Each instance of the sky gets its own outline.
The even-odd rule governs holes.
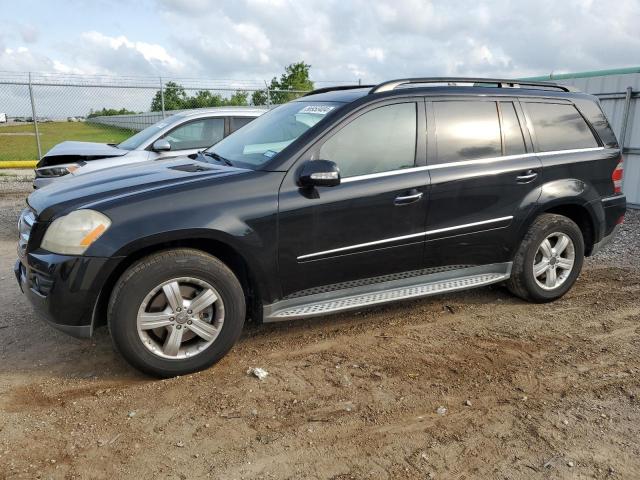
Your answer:
[[[540,0],[536,1],[478,0],[427,1],[411,0],[236,0],[232,1],[182,0],[48,0],[0,0],[0,71],[22,71],[120,75],[155,75],[263,81],[281,73],[286,65],[303,60],[312,66],[311,77],[318,82],[362,81],[368,83],[409,76],[526,76],[640,65],[640,1]]]

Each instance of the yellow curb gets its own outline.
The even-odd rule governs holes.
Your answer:
[[[0,161],[0,169],[26,168],[35,168],[37,161],[33,160],[18,160],[16,161]]]

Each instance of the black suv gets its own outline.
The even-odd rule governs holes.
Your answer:
[[[211,148],[190,156],[115,168],[61,181],[31,195],[19,221],[19,259],[14,269],[20,285],[36,307],[56,327],[72,335],[88,338],[96,327],[107,322],[116,347],[133,366],[157,376],[171,376],[207,368],[226,354],[239,337],[246,318],[267,322],[322,315],[399,300],[477,287],[502,282],[517,296],[535,302],[551,301],[567,293],[580,273],[584,257],[592,254],[610,239],[625,213],[626,201],[621,192],[622,152],[596,98],[556,84],[492,79],[420,78],[391,81],[372,87],[342,87],[322,89],[270,111]]]

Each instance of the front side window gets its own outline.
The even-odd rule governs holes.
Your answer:
[[[348,124],[336,133],[321,146],[319,152],[320,159],[333,161],[339,166],[342,178],[346,178],[361,175],[377,173],[413,167],[415,163],[417,118],[416,104],[412,102],[390,105],[374,109],[360,116]]]
[[[437,163],[445,163],[502,156],[501,134],[496,101],[438,101],[433,103],[435,119],[437,158]]]
[[[187,123],[176,128],[163,137],[171,144],[172,151],[179,150],[199,149],[209,147],[220,141],[224,136],[224,118],[210,118],[206,119],[197,120]]]
[[[337,102],[315,102],[295,101],[280,106],[260,116],[246,125],[235,133],[227,137],[207,151],[214,153],[238,166],[255,169],[259,168],[268,162],[310,128],[339,109],[344,104]]]
[[[145,146],[145,143],[155,136],[159,134],[164,130],[174,124],[178,123],[184,119],[183,115],[173,115],[165,119],[164,119],[144,129],[117,145],[118,148],[125,150],[135,150]]]
[[[526,107],[535,133],[538,149],[541,152],[597,147],[598,144],[592,132],[581,115],[573,105],[565,104],[539,103],[527,103]]]

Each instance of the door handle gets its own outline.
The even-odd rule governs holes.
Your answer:
[[[405,205],[419,201],[423,197],[423,193],[419,192],[415,189],[412,190],[403,195],[396,197],[394,201],[394,205]]]
[[[538,175],[535,171],[532,170],[528,170],[516,177],[517,182],[520,183],[528,183],[536,179]]]

